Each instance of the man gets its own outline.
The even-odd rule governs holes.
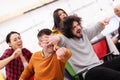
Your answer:
[[[31,75],[34,75],[34,80],[62,80],[64,79],[64,75],[65,65],[66,61],[70,58],[71,54],[71,52],[67,49],[63,47],[60,48],[55,51],[53,48],[54,47],[53,44],[48,45],[48,43],[50,42],[46,41],[49,37],[50,36],[52,36],[52,31],[48,29],[44,29],[40,30],[37,37],[38,37],[39,43],[39,44],[42,48],[43,49],[33,54],[28,65],[24,70],[20,78],[20,80],[28,80]]]
[[[113,8],[114,14],[115,15],[110,18],[110,22],[109,25],[107,25],[105,29],[101,32],[101,34],[106,35],[110,34],[113,42],[116,46],[119,52],[120,52],[120,41],[119,43],[120,35],[120,0],[115,0],[114,2],[114,6],[113,4],[114,8]]]
[[[84,72],[83,75],[84,73],[85,80],[118,80],[120,79],[119,75],[120,75],[120,58],[118,58],[112,61],[104,63],[100,61],[94,51],[90,42],[91,39],[95,36],[100,33],[109,22],[109,19],[105,19],[104,21],[100,22],[96,25],[92,27],[86,28],[86,29],[82,27],[81,22],[81,18],[80,18],[76,16],[69,16],[65,18],[62,23],[62,28],[63,26],[62,32],[63,34],[52,37],[49,38],[49,44],[54,44],[56,47],[57,43],[59,46],[63,46],[71,50],[72,54],[71,58],[68,60],[71,65],[77,74],[79,75],[79,73]]]

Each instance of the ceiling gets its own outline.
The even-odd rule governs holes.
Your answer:
[[[0,4],[0,23],[1,23],[7,20],[15,17],[23,14],[26,12],[27,12],[33,9],[41,7],[47,4],[51,3],[55,1],[58,1],[56,0],[2,0],[2,2]]]

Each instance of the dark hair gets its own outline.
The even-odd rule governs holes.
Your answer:
[[[73,21],[77,21],[80,26],[81,26],[81,18],[77,16],[73,15],[66,17],[61,23],[61,24],[62,29],[61,30],[63,35],[64,35],[68,38],[73,38],[74,36],[72,32],[73,26],[72,27]]]
[[[58,11],[62,10],[60,11],[63,11],[67,16],[67,14],[63,9],[59,8],[57,9],[53,12],[54,24],[54,29],[59,29],[60,27],[60,22],[61,22],[60,18],[58,14]]]
[[[20,35],[21,34],[15,31],[11,31],[11,32],[7,34],[6,39],[6,43],[9,43],[10,42],[10,38],[12,34],[16,34]]]
[[[45,35],[49,35],[53,33],[52,32],[50,29],[43,29],[39,31],[37,36],[38,38],[45,34]]]

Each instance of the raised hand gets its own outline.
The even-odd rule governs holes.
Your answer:
[[[57,57],[57,59],[61,60],[59,59],[64,59],[65,55],[67,51],[66,48],[62,47],[60,48],[56,51]]]
[[[99,22],[99,25],[102,27],[104,27],[109,24],[110,18],[105,18],[104,20]]]
[[[48,45],[51,44],[55,45],[54,46],[54,50],[56,50],[56,47],[58,43],[60,40],[60,39],[57,35],[55,36],[50,36],[48,40],[49,43],[48,44]]]
[[[13,60],[14,59],[20,56],[21,54],[22,56],[22,50],[23,49],[20,48],[16,49],[12,55]]]

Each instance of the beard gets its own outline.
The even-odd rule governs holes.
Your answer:
[[[79,39],[83,37],[82,34],[78,36],[76,35],[74,35],[74,39],[75,38]]]
[[[82,36],[82,32],[79,28],[79,30],[77,30],[76,34],[71,34],[75,37],[73,38],[79,38],[77,39],[84,37]]]

